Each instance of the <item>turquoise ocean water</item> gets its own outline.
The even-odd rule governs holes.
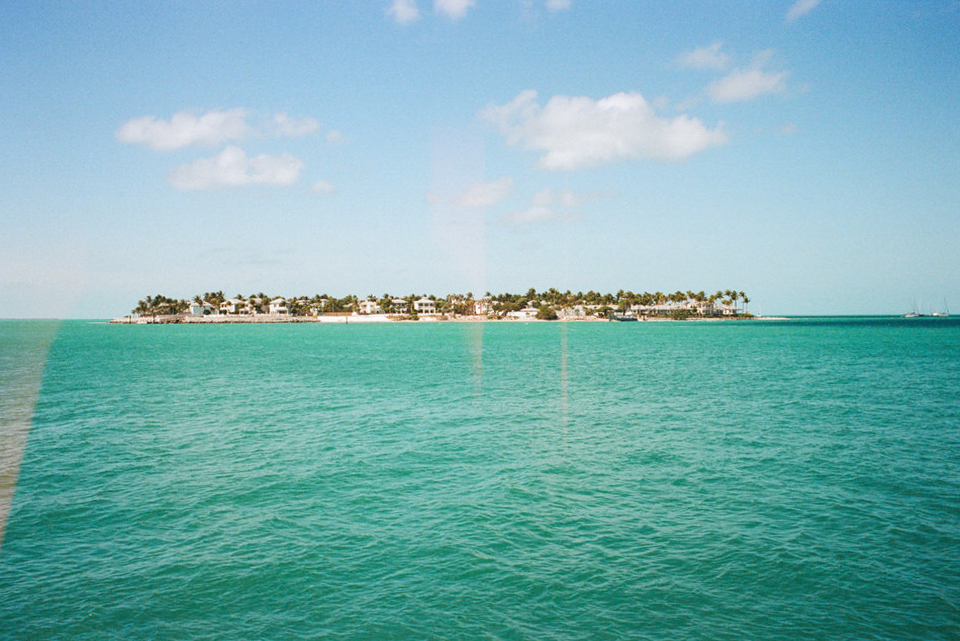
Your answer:
[[[0,553],[0,639],[960,639],[960,322],[955,319],[846,318],[759,322],[138,326],[71,321],[58,324],[53,342],[39,338],[51,325],[0,322],[0,353],[9,418],[15,364],[38,363],[43,372]]]

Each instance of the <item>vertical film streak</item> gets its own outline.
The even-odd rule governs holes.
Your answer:
[[[566,445],[567,440],[569,416],[568,379],[568,338],[567,325],[565,322],[560,325],[561,329],[560,348],[560,376],[561,398],[561,426],[564,445]]]
[[[0,397],[0,552],[13,502],[20,466],[27,441],[50,347],[57,333],[60,322],[29,322],[11,321],[0,324],[0,343],[5,348],[0,350],[0,387],[4,392]]]

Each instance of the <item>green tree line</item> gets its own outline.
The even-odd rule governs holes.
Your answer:
[[[536,308],[542,318],[555,318],[557,310],[581,307],[597,310],[603,315],[612,312],[624,312],[637,306],[650,307],[669,305],[680,311],[691,303],[721,304],[738,312],[745,311],[750,300],[745,292],[732,289],[718,290],[709,294],[704,291],[680,290],[670,293],[659,291],[636,292],[622,289],[614,293],[560,291],[552,287],[542,291],[531,288],[524,293],[487,293],[478,300],[487,301],[493,315],[500,316],[529,307]],[[474,315],[476,298],[472,292],[439,297],[432,295],[416,295],[396,296],[386,293],[380,296],[369,295],[366,300],[374,300],[382,312],[388,314],[414,314],[414,300],[426,297],[435,303],[438,314]],[[187,313],[191,303],[206,304],[216,313],[227,299],[222,290],[195,295],[190,299],[178,299],[159,294],[143,298],[131,312],[137,315],[173,315]],[[289,314],[300,316],[330,313],[350,313],[360,310],[360,300],[355,294],[339,298],[322,293],[311,296],[284,297]],[[259,292],[246,296],[238,294],[231,298],[238,301],[236,313],[266,313],[272,300],[279,297]]]

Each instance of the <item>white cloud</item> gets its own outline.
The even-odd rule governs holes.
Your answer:
[[[569,9],[571,5],[571,0],[546,0],[546,8],[551,11],[560,11]]]
[[[544,189],[536,193],[527,208],[510,212],[503,216],[502,221],[513,225],[567,221],[573,221],[577,219],[576,210],[581,206],[581,198],[571,190],[567,189],[554,190]]]
[[[306,135],[314,132],[319,128],[319,124],[315,119],[307,117],[303,118],[295,118],[290,116],[286,113],[279,113],[274,116],[273,123],[275,135],[294,137]]]
[[[165,151],[178,149],[195,144],[213,146],[231,140],[240,140],[250,132],[246,120],[246,110],[237,108],[225,111],[213,110],[199,116],[186,111],[177,113],[168,122],[152,116],[146,116],[128,121],[122,125],[115,135],[120,142],[131,144],[143,144],[155,150]]]
[[[710,84],[707,88],[707,93],[714,102],[725,103],[749,100],[765,94],[783,92],[786,87],[787,72],[768,73],[757,67],[746,69],[736,69],[724,77]]]
[[[723,70],[729,67],[730,61],[730,56],[721,51],[721,43],[718,41],[710,45],[694,49],[683,53],[676,59],[676,63],[682,67],[703,70]]]
[[[248,158],[243,150],[231,144],[214,157],[201,159],[176,167],[170,175],[169,181],[177,189],[194,191],[233,186],[242,186],[258,184],[283,185],[291,185],[297,182],[303,163],[291,154],[285,153],[278,156],[271,156],[264,154]]]
[[[444,14],[452,20],[458,20],[464,17],[469,9],[475,6],[475,0],[434,0],[434,11]]]
[[[789,9],[785,17],[786,23],[791,23],[796,21],[810,12],[818,6],[821,0],[797,0]]]
[[[499,202],[509,194],[513,186],[513,180],[507,176],[490,182],[477,182],[471,185],[453,200],[453,204],[460,207],[473,208],[486,208]]]
[[[789,73],[785,71],[768,71],[763,68],[773,59],[775,51],[771,49],[755,52],[750,67],[740,67],[733,69],[723,77],[711,83],[700,96],[680,102],[676,107],[681,110],[689,108],[697,104],[705,93],[715,103],[726,103],[750,100],[766,94],[783,92],[787,88],[786,83]],[[682,53],[674,62],[678,65],[686,68],[724,70],[730,66],[731,57],[721,51],[721,42],[716,42],[710,45]]]
[[[333,184],[329,182],[321,180],[314,183],[311,187],[311,192],[319,194],[331,195],[336,193],[336,189]]]
[[[495,124],[506,138],[508,144],[545,152],[537,163],[538,167],[550,170],[573,170],[624,159],[643,158],[657,160],[678,161],[714,146],[725,144],[729,138],[720,125],[710,130],[698,119],[683,114],[672,119],[659,117],[639,92],[621,93],[597,100],[585,97],[554,96],[542,107],[538,104],[536,91],[529,90],[521,93],[512,101],[502,106],[494,105],[481,112],[481,117]]]
[[[387,14],[392,16],[397,24],[403,25],[408,24],[418,19],[420,14],[415,0],[395,0],[387,10]]]
[[[332,130],[328,132],[326,138],[328,143],[333,144],[339,144],[345,142],[346,138],[337,130]]]

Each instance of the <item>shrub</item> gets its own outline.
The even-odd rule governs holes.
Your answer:
[[[541,305],[538,309],[536,316],[537,319],[544,320],[557,320],[558,318],[557,312],[551,307],[545,305]]]

